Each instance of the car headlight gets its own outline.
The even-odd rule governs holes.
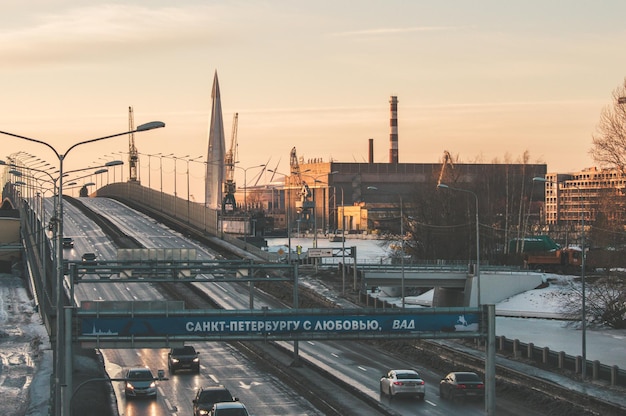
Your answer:
[[[197,357],[193,359],[194,364],[195,363],[199,362],[199,358]]]
[[[156,387],[156,383],[153,381],[152,383],[151,381],[150,388],[154,388]]]
[[[200,410],[199,413],[201,415],[207,415],[209,414],[208,410]]]
[[[130,390],[134,390],[134,386],[129,382],[126,383],[126,388]]]
[[[180,360],[176,358],[172,358],[172,362],[174,363],[178,363],[179,361]]]

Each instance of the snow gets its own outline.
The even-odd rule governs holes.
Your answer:
[[[48,335],[41,319],[20,278],[9,274],[0,274],[0,358],[2,362],[0,369],[0,413],[15,415],[47,415],[52,356]]]

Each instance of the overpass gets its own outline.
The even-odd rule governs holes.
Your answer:
[[[279,262],[278,254],[264,251],[253,245],[248,244],[229,234],[223,232],[225,224],[216,211],[201,204],[144,187],[137,183],[112,183],[99,189],[96,195],[116,199],[139,210],[170,222],[192,234],[206,238],[207,234],[214,236],[213,242],[239,248],[244,257],[262,259],[269,262]],[[461,306],[465,307],[478,306],[478,281],[467,267],[429,266],[405,266],[404,271],[398,266],[366,264],[355,263],[354,273],[362,275],[361,287],[363,291],[375,286],[391,290],[400,288],[403,280],[406,287],[436,288],[432,306],[439,307]],[[480,296],[482,304],[495,304],[509,297],[535,288],[542,284],[544,278],[539,273],[515,270],[491,270],[483,266],[481,270],[480,284],[481,292]]]

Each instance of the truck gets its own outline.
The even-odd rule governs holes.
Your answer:
[[[509,241],[509,253],[521,253],[524,261],[525,267],[532,270],[540,270],[548,272],[574,274],[578,274],[582,265],[582,251],[577,248],[563,248],[547,235],[539,235],[513,239]]]

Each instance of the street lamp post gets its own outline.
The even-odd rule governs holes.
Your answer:
[[[247,195],[247,170],[255,168],[265,167],[267,164],[263,164],[257,165],[251,167],[245,168],[233,165],[234,168],[240,169],[244,171],[244,182],[243,186],[244,192],[244,216],[245,220],[244,227],[244,246],[246,250],[247,248],[248,222],[248,218]]]
[[[475,200],[475,211],[476,233],[476,263],[475,267],[474,274],[477,280],[477,303],[479,307],[482,305],[481,298],[481,287],[480,264],[480,243],[479,220],[479,212],[478,197],[476,193],[472,191],[464,189],[451,187],[445,184],[441,183],[438,184],[438,188],[447,189],[468,193],[474,196]]]
[[[186,159],[186,164],[187,186],[187,220],[189,223],[190,219],[190,179],[189,166],[189,162],[193,161],[197,161],[197,160],[202,158],[204,156],[200,155],[202,156],[194,157],[195,158]]]
[[[284,205],[286,205],[286,226],[288,241],[288,254],[287,256],[288,264],[291,265],[291,244],[290,221],[290,198],[291,194],[290,192],[290,188],[286,188],[289,189],[287,198]],[[268,173],[269,172],[275,173],[284,176],[283,196],[287,185],[287,179],[288,175],[274,170],[268,169]]]
[[[119,133],[98,138],[78,142],[69,147],[64,153],[60,153],[56,148],[46,142],[36,139],[3,131],[0,131],[1,134],[44,145],[53,151],[59,162],[58,199],[58,216],[56,223],[56,242],[57,246],[56,265],[57,279],[56,286],[56,356],[55,379],[55,414],[70,416],[70,401],[72,386],[72,365],[71,344],[66,346],[64,331],[66,329],[71,330],[71,322],[63,322],[65,313],[62,298],[62,292],[64,276],[63,271],[63,249],[62,245],[63,231],[63,163],[69,152],[79,146],[123,135],[165,127],[164,122],[156,121],[140,125],[134,131]],[[64,367],[63,373],[60,368]]]
[[[341,200],[342,220],[341,224],[342,228],[342,232],[341,236],[342,242],[342,295],[345,295],[345,286],[346,282],[345,279],[345,217],[344,194],[344,190],[341,186]]]
[[[448,189],[468,193],[474,196],[475,202],[476,241],[476,263],[474,272],[477,282],[477,302],[482,314],[487,314],[487,325],[488,331],[486,339],[486,349],[485,372],[486,385],[485,390],[485,409],[487,415],[495,415],[496,396],[495,383],[495,362],[496,356],[495,349],[495,330],[492,329],[495,325],[495,320],[494,316],[495,310],[493,305],[489,305],[485,308],[482,307],[481,294],[480,255],[479,207],[478,196],[475,192],[465,189],[451,187],[443,183],[439,183],[437,188]]]
[[[396,194],[399,198],[400,204],[400,226],[401,248],[401,303],[402,309],[405,309],[405,267],[404,263],[405,251],[405,241],[404,228],[403,205],[403,199],[401,194]],[[374,186],[368,186],[367,189],[372,190],[378,190],[378,188]]]
[[[571,186],[577,189],[580,205],[581,227],[582,227],[581,234],[581,313],[581,326],[582,336],[581,343],[582,341],[581,349],[582,357],[581,376],[584,381],[586,377],[587,358],[586,325],[586,294],[585,269],[586,265],[585,254],[585,215],[582,196],[581,195],[581,187],[572,184]],[[543,177],[534,177],[533,181],[548,183],[558,186],[558,183],[548,180]]]

